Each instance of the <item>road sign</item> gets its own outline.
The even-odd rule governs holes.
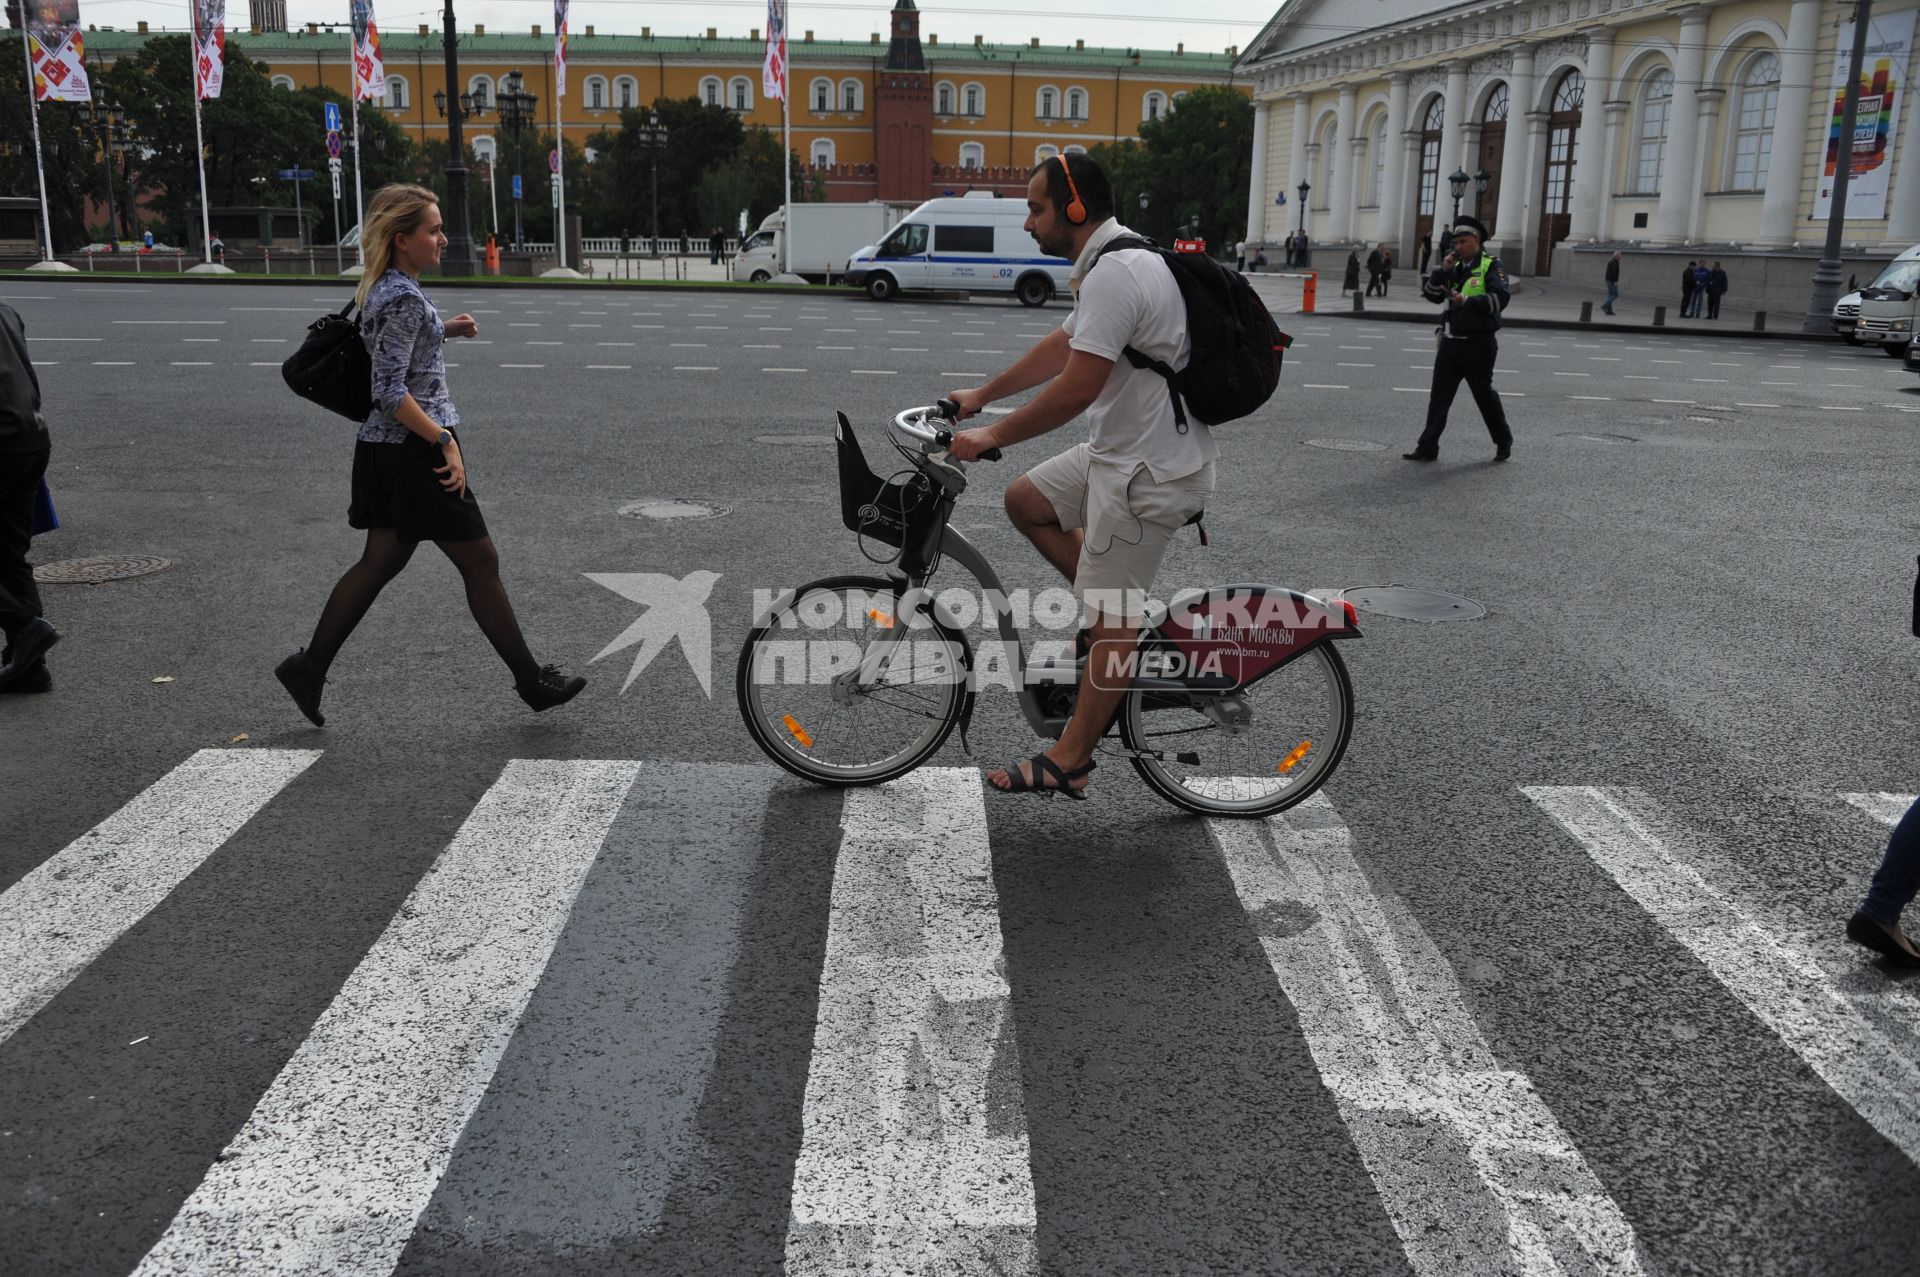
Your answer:
[[[329,160],[328,166],[331,172],[337,174],[341,171],[342,163],[338,157],[334,157]]]
[[[512,187],[511,194],[513,199],[518,200],[522,199],[522,179],[520,175],[516,174],[512,176]]]
[[[560,204],[561,192],[560,178],[558,174],[550,175],[550,195],[551,201],[556,207]]]
[[[313,179],[316,175],[315,170],[301,168],[278,170],[277,176],[280,180],[289,181],[301,181]]]
[[[339,159],[342,149],[341,135],[337,132],[329,132],[326,141],[326,148],[330,157],[335,161]]]
[[[557,148],[550,151],[549,158],[549,165],[550,173],[557,175],[560,171],[560,153]]]
[[[326,131],[337,134],[341,129],[341,117],[338,105],[332,102],[326,102],[324,106],[324,123]]]
[[[342,176],[340,168],[334,167],[331,172],[332,195],[336,201],[340,199],[342,194]]]

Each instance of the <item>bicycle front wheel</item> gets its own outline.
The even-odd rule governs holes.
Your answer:
[[[962,717],[972,657],[962,635],[924,616],[896,617],[896,598],[886,580],[864,577],[838,577],[807,584],[746,638],[737,668],[736,693],[743,720],[756,743],[776,764],[814,783],[843,786],[879,784],[913,771],[938,751]]]
[[[1204,815],[1243,818],[1267,817],[1297,805],[1321,786],[1341,760],[1350,736],[1355,712],[1351,684],[1344,663],[1331,642],[1322,642],[1253,684],[1228,694],[1131,692],[1123,704],[1120,721],[1122,741],[1133,752],[1132,765],[1151,788],[1181,808]]]

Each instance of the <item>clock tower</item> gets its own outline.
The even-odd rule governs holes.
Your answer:
[[[879,73],[875,96],[876,155],[878,174],[877,199],[916,202],[928,198],[932,188],[932,88],[919,32],[919,14],[913,0],[898,0],[891,14],[891,41],[886,61]]]

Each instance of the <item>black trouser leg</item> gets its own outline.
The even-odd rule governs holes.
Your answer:
[[[32,519],[41,481],[46,472],[50,450],[40,449],[30,453],[0,455],[0,623],[10,644],[14,636],[34,619],[42,615],[42,601],[26,556],[30,548]]]
[[[1417,453],[1437,454],[1439,440],[1446,427],[1449,410],[1465,373],[1457,349],[1462,343],[1452,339],[1442,339],[1436,352],[1426,425],[1416,446]]]
[[[1493,441],[1497,447],[1505,448],[1511,445],[1512,437],[1501,400],[1493,385],[1494,370],[1497,357],[1497,338],[1488,336],[1459,342],[1462,347],[1463,374]]]

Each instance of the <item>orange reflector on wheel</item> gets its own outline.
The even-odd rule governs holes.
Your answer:
[[[812,737],[799,723],[792,715],[785,715],[783,719],[783,723],[797,742],[804,748],[811,748],[814,742]]]
[[[881,628],[892,628],[894,624],[894,616],[876,609],[870,609],[867,614]]]
[[[1312,741],[1304,741],[1277,764],[1275,769],[1277,773],[1284,774],[1288,772],[1298,764],[1311,749]]]

